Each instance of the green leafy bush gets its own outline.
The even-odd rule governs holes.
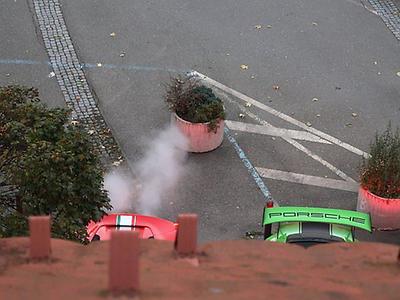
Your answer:
[[[27,235],[27,217],[31,215],[52,215],[52,233],[54,237],[82,241],[86,240],[86,225],[91,220],[99,220],[111,206],[106,192],[103,188],[103,173],[97,151],[93,147],[84,129],[78,125],[70,125],[69,120],[69,111],[61,108],[50,109],[39,103],[38,93],[37,89],[18,86],[0,87],[0,236]]]
[[[388,198],[400,198],[400,132],[399,127],[393,132],[390,122],[387,128],[382,134],[376,134],[375,139],[370,146],[370,158],[363,160],[360,172],[361,185],[377,196]]]
[[[211,89],[201,84],[193,76],[185,77],[179,76],[171,79],[170,83],[165,85],[166,91],[164,98],[171,111],[176,113],[180,118],[193,123],[209,123],[209,127],[210,131],[216,131],[218,119],[225,119],[225,114],[222,100],[216,96]]]

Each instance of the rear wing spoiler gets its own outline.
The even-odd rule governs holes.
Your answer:
[[[273,207],[271,208],[265,207],[263,217],[263,226],[270,224],[284,222],[316,222],[336,224],[345,225],[365,230],[370,232],[372,231],[370,215],[368,214],[355,211],[336,209],[309,207]]]

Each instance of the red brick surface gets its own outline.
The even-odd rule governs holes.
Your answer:
[[[198,218],[196,214],[180,214],[178,217],[178,229],[176,245],[176,249],[179,255],[192,255],[196,253],[197,245],[197,218]]]
[[[109,259],[109,290],[113,292],[136,291],[139,289],[139,236],[138,232],[130,231],[113,231],[111,235]]]
[[[32,300],[87,300],[118,299],[154,300],[158,299],[185,300],[201,299],[236,300],[294,299],[299,300],[322,299],[399,300],[400,290],[400,266],[397,261],[399,246],[375,243],[334,243],[315,246],[305,249],[297,245],[245,240],[229,241],[218,241],[198,246],[198,252],[195,258],[175,259],[173,242],[153,240],[140,240],[140,292],[133,297],[129,295],[115,297],[109,293],[108,268],[110,241],[102,241],[84,245],[67,241],[52,239],[52,260],[46,263],[30,263],[27,257],[29,246],[29,238],[0,239],[0,299],[15,300],[27,299]]]
[[[33,216],[29,218],[30,242],[30,256],[32,259],[36,259],[49,258],[51,251],[50,228],[50,216]]]

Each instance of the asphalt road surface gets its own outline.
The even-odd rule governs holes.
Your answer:
[[[368,152],[368,146],[376,131],[383,131],[390,120],[395,125],[400,125],[400,77],[395,74],[400,71],[399,42],[378,16],[357,1],[345,0],[258,1],[206,0],[200,1],[62,0],[63,14],[80,61],[87,64],[85,72],[105,117],[135,174],[135,166],[145,154],[144,140],[168,125],[170,116],[162,100],[163,83],[176,74],[195,70],[224,86],[216,92],[224,99],[232,136],[252,166],[259,171],[270,194],[281,205],[314,206],[355,209],[357,200],[356,185],[362,152]],[[213,152],[189,156],[186,165],[186,174],[179,182],[174,192],[164,196],[162,204],[155,214],[172,220],[181,212],[198,212],[200,220],[200,240],[243,238],[245,231],[258,231],[266,195],[251,175],[231,142],[225,138],[222,146]],[[0,31],[3,41],[0,50],[0,84],[21,83],[39,87],[45,101],[53,105],[64,105],[56,80],[48,76],[51,71],[32,10],[31,1],[16,0],[3,3],[0,12]],[[399,232],[368,235],[362,238],[396,243],[400,241]],[[274,134],[264,132],[258,125],[268,124],[278,129]],[[331,143],[323,143],[314,129],[332,139]],[[287,116],[272,114],[271,108]],[[288,129],[296,131],[288,138]]]

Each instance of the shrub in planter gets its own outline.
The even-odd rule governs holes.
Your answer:
[[[358,209],[370,212],[372,217],[373,227],[384,229],[392,228],[390,229],[400,228],[400,129],[393,130],[390,122],[387,128],[382,134],[376,134],[375,139],[370,146],[370,157],[363,160],[360,170],[360,181],[361,185],[359,193]]]
[[[203,85],[193,76],[185,77],[179,76],[171,79],[169,83],[165,85],[166,92],[164,98],[170,110],[174,113],[172,120],[181,130],[188,139],[188,151],[195,152],[205,152],[210,151],[216,148],[222,143],[225,113],[222,100],[215,95],[211,89]]]

